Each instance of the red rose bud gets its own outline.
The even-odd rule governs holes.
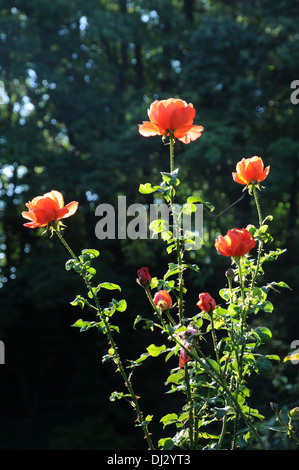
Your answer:
[[[140,268],[137,272],[138,277],[138,281],[140,285],[145,286],[150,284],[152,279],[149,273],[149,271],[147,267],[142,267],[144,268]]]
[[[154,304],[162,310],[166,310],[171,307],[172,303],[172,300],[169,294],[166,290],[161,290],[157,292],[156,293],[153,299]]]
[[[189,355],[187,354],[186,349],[182,348],[180,349],[179,366],[180,369],[184,367],[186,363],[190,361],[191,359]]]
[[[196,305],[204,312],[210,312],[210,311],[215,309],[216,305],[216,303],[209,293],[201,293],[199,296],[199,300]]]

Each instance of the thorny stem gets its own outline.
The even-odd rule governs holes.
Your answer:
[[[193,436],[193,432],[194,427],[193,414],[194,410],[193,409],[192,396],[190,384],[190,379],[188,371],[188,367],[186,363],[184,367],[185,373],[185,380],[186,384],[187,396],[189,403],[189,432],[190,446],[190,450],[192,450],[194,446],[193,441],[194,443]]]
[[[221,449],[224,438],[226,433],[227,421],[227,414],[224,415],[222,424],[221,433],[217,444],[217,448],[220,449]],[[225,406],[227,406],[227,400],[225,400]]]
[[[257,260],[256,268],[253,276],[252,279],[251,287],[253,287],[257,277],[260,265],[260,262],[263,244],[262,240],[259,240],[259,242]],[[253,194],[257,210],[259,223],[259,228],[261,228],[262,224],[262,216],[260,206],[258,199],[258,197],[255,185],[252,185]]]
[[[250,429],[263,449],[265,448],[264,444],[257,430],[253,424],[247,419],[242,410],[238,402],[237,397],[235,397],[225,382],[225,380],[220,373],[217,372],[209,362],[208,358],[206,358],[202,351],[196,351],[192,350],[194,351],[189,352],[189,355],[193,356],[203,368],[218,384],[218,385],[222,386],[228,396],[233,404],[236,412],[241,417],[244,422]],[[199,357],[198,352],[200,355]]]
[[[189,425],[190,445],[190,449],[193,449],[193,444],[194,446],[193,439],[194,434],[193,427],[194,429],[193,418],[193,410],[192,397],[190,385],[190,378],[188,372],[187,366],[185,363],[185,380],[186,384],[187,396],[189,404]],[[144,289],[152,307],[157,315],[162,327],[169,335],[173,340],[183,348],[184,348],[187,353],[189,352],[185,345],[179,341],[165,323],[164,318],[163,320],[161,309],[154,304],[148,285],[145,285]],[[174,326],[173,320],[167,309],[165,312],[170,321],[171,325]]]
[[[176,242],[177,262],[179,270],[178,277],[179,298],[178,305],[178,309],[179,309],[178,313],[180,321],[184,320],[183,319],[183,251],[181,247],[180,234],[180,227],[179,218],[177,214],[173,213],[174,226],[176,230],[176,234],[177,238]],[[174,172],[174,147],[175,139],[173,133],[170,133],[170,173]],[[171,207],[174,203],[173,193],[172,192],[171,201]]]
[[[220,369],[220,362],[217,345],[217,341],[215,329],[214,325],[213,310],[211,310],[209,314],[210,315],[211,323],[211,328],[213,343],[216,356],[217,362],[217,363]]]
[[[119,355],[117,349],[109,324],[106,317],[103,313],[101,308],[96,294],[92,288],[90,284],[89,279],[83,271],[82,276],[87,287],[87,288],[92,295],[98,314],[104,323],[108,339],[112,349],[113,349],[113,357],[114,361],[117,366],[120,373],[129,392],[132,399],[133,407],[135,408],[137,416],[137,420],[141,426],[143,430],[144,434],[149,446],[149,450],[154,450],[147,423],[144,419],[138,403],[138,399],[133,389],[130,381],[127,375],[123,366]],[[66,241],[62,236],[58,228],[54,228],[54,230],[57,235],[59,239],[70,254],[78,263],[80,261],[73,251]]]
[[[259,222],[259,226],[261,227],[262,223],[262,216],[260,207],[259,203],[256,189],[255,185],[252,185],[252,188],[255,201],[257,209]]]
[[[235,394],[236,400],[238,400],[240,386],[242,382],[243,376],[243,361],[244,349],[245,347],[243,338],[246,316],[246,311],[244,289],[244,285],[242,271],[241,262],[241,257],[235,258],[235,260],[238,267],[239,282],[241,291],[242,304],[241,317],[241,324],[240,339],[242,342],[241,351],[237,361],[238,367],[238,377]],[[236,444],[236,439],[238,427],[240,416],[239,412],[236,412],[234,427],[234,434],[232,444],[232,450]]]
[[[245,323],[245,319],[246,313],[245,304],[244,285],[242,272],[241,261],[240,257],[236,258],[235,258],[238,268],[239,281],[241,292],[242,303],[241,320],[241,337],[243,334]]]
[[[173,213],[174,223],[176,230],[177,239],[176,244],[177,259],[178,269],[179,267],[178,280],[179,295],[178,302],[178,314],[180,322],[184,321],[183,320],[183,255],[183,250],[181,246],[180,235],[180,229],[179,218],[177,214]],[[185,379],[187,391],[187,397],[189,404],[189,429],[190,449],[193,449],[193,431],[194,427],[193,420],[193,410],[192,397],[190,385],[190,380],[187,365],[185,365]],[[170,173],[174,172],[174,145],[175,139],[173,133],[170,133]],[[173,206],[173,194],[170,201]]]
[[[175,139],[172,132],[171,134],[170,132],[170,172],[171,174],[174,170],[174,147]]]

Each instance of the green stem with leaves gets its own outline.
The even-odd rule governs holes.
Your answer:
[[[251,287],[253,288],[257,277],[260,266],[260,262],[263,245],[263,244],[262,240],[259,240],[258,250],[256,268],[253,275],[252,280]],[[252,185],[252,190],[257,210],[259,223],[259,228],[261,228],[263,222],[262,219],[262,215],[260,206],[258,198],[257,191],[255,185]]]
[[[194,444],[194,431],[195,433],[194,424],[194,419],[193,417],[194,413],[193,404],[192,393],[190,383],[190,377],[189,375],[187,363],[186,363],[184,367],[185,375],[185,379],[187,394],[189,413],[189,434],[190,446],[190,450],[194,450],[195,449]]]
[[[232,405],[236,412],[252,432],[264,450],[264,444],[256,428],[244,414],[238,402],[237,398],[230,389],[226,382],[225,378],[222,375],[221,371],[216,371],[214,367],[210,362],[208,358],[204,355],[202,351],[197,348],[192,348],[190,352],[186,347],[174,333],[169,329],[164,330],[168,335],[179,347],[184,349],[189,356],[200,365],[211,378],[216,381],[218,385],[222,387],[229,400],[231,401]],[[160,321],[165,324],[162,320],[162,316],[160,310],[154,303],[151,295],[148,286],[144,287],[150,302]],[[221,438],[221,443],[224,437],[225,427],[223,427],[223,435]]]
[[[95,304],[95,306],[99,316],[104,323],[107,336],[111,347],[113,351],[112,357],[118,369],[122,376],[124,383],[128,390],[132,400],[132,405],[136,412],[137,416],[137,420],[141,426],[143,430],[144,434],[149,446],[149,450],[155,450],[148,429],[148,423],[144,419],[138,403],[138,399],[134,391],[131,383],[127,375],[123,366],[119,355],[117,349],[107,318],[103,313],[98,300],[97,295],[92,287],[88,278],[85,272],[83,270],[82,276],[89,292],[91,294]],[[55,232],[59,239],[75,261],[79,263],[80,261],[66,241],[60,232],[59,227],[57,228],[53,227],[54,232]]]
[[[221,372],[216,371],[212,364],[210,363],[208,358],[202,353],[202,351],[197,349],[195,352],[194,349],[188,354],[196,360],[212,379],[214,379],[223,389],[226,395],[230,400],[234,409],[239,416],[243,421],[250,429],[263,449],[265,448],[264,444],[257,430],[250,420],[246,418],[240,406],[237,398],[230,389],[227,385],[225,380],[222,376]]]
[[[183,292],[184,288],[183,275],[183,252],[182,243],[180,239],[180,222],[178,214],[173,211],[173,224],[176,231],[176,235],[177,239],[176,242],[177,264],[179,269],[178,278],[178,287],[179,291],[178,300],[178,313],[181,323],[183,319]],[[170,173],[174,172],[174,147],[175,139],[172,132],[170,134]],[[171,188],[171,206],[175,205],[174,204],[174,188]]]
[[[185,350],[188,355],[188,350],[185,345],[178,340],[174,334],[173,331],[175,325],[172,318],[167,310],[163,312],[167,317],[170,321],[169,328],[166,324],[163,318],[161,309],[154,304],[150,289],[148,285],[143,286],[150,303],[156,313],[161,325],[164,330],[181,348],[185,349]],[[193,406],[193,402],[190,384],[190,378],[187,367],[187,364],[185,364],[185,381],[187,394],[189,414],[189,428],[190,448],[191,451],[194,447],[194,433]]]
[[[170,138],[169,136],[170,142],[169,140],[170,150],[170,172],[171,174],[174,170],[174,147],[175,139],[173,133],[170,133]]]
[[[220,370],[221,364],[220,366],[220,361],[217,344],[217,340],[214,323],[213,310],[212,310],[209,312],[211,325],[211,329],[213,344],[216,356],[217,363]]]

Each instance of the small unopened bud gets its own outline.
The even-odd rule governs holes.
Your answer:
[[[140,285],[145,286],[146,286],[150,284],[152,279],[149,273],[149,271],[147,267],[142,267],[144,268],[140,268],[137,272],[138,278],[137,280]]]
[[[273,411],[277,413],[279,413],[280,409],[278,404],[274,402],[270,402],[270,406],[272,410]]]
[[[234,276],[234,272],[232,268],[230,268],[226,271],[225,275],[228,279],[232,279]]]

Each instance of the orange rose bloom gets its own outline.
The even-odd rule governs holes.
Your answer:
[[[172,300],[169,294],[166,290],[161,290],[157,292],[156,293],[153,299],[154,304],[162,310],[165,310],[171,307],[172,303]]]
[[[196,112],[192,104],[179,99],[170,98],[170,99],[153,102],[148,110],[148,114],[150,121],[143,121],[143,124],[139,124],[139,133],[146,137],[158,135],[161,135],[165,137],[171,134],[180,141],[187,144],[195,140],[201,136],[201,132],[205,129],[201,126],[193,125],[193,120],[195,116]]]
[[[22,212],[23,217],[31,221],[23,225],[30,228],[45,227],[51,222],[54,221],[58,222],[61,219],[69,217],[77,211],[78,206],[78,202],[72,202],[64,206],[64,200],[62,194],[55,190],[50,191],[42,196],[35,197],[31,202],[26,203],[26,207],[30,210],[27,212]]]
[[[247,229],[241,229],[233,228],[227,232],[227,235],[218,237],[215,242],[215,247],[219,253],[225,256],[238,257],[243,256],[248,253],[251,249],[255,247],[256,243],[251,234]]]
[[[254,156],[245,160],[244,158],[239,162],[237,163],[236,168],[236,172],[233,172],[232,175],[235,182],[245,185],[253,184],[257,184],[258,182],[262,182],[268,175],[270,170],[270,166],[267,166],[264,170],[264,165],[263,161],[260,157]]]

